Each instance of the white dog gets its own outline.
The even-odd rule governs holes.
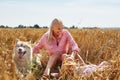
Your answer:
[[[18,72],[18,74],[23,77],[27,76],[30,72],[31,74],[31,70],[32,58],[32,48],[31,41],[29,42],[19,41],[21,40],[17,39],[16,42],[14,49],[14,57],[13,55],[14,61],[15,62]]]

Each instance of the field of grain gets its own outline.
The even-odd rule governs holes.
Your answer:
[[[107,71],[105,72],[104,70],[104,76],[103,76],[99,78],[99,77],[95,75],[95,76],[88,78],[81,79],[83,78],[78,77],[74,76],[71,72],[71,75],[70,73],[68,74],[62,73],[61,78],[61,80],[98,80],[120,80],[120,30],[111,30],[93,29],[69,29],[70,32],[73,37],[77,43],[80,49],[80,54],[84,61],[88,64],[92,63],[93,64],[98,64],[103,61],[105,60],[111,62],[112,64],[112,66],[109,72]],[[17,38],[24,41],[32,41],[32,43],[37,42],[41,37],[47,30],[48,29],[0,29],[0,80],[19,80],[19,78],[17,74],[16,73],[15,65],[12,59],[14,45],[15,45],[16,38]],[[32,73],[29,77],[29,80],[36,80],[34,75]],[[39,73],[37,76],[41,76]],[[20,80],[25,80],[24,78]],[[58,79],[54,79],[52,80],[56,80]],[[43,68],[42,70],[39,71],[43,71]]]

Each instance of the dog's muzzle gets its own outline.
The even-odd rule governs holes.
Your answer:
[[[21,60],[22,58],[26,53],[26,51],[23,52],[21,51],[18,52],[18,56]]]

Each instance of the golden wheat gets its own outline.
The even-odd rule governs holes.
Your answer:
[[[95,74],[91,77],[93,78],[82,78],[79,76],[76,77],[73,73],[68,70],[66,71],[67,70],[63,67],[62,67],[63,72],[60,78],[61,78],[61,80],[67,79],[65,80],[119,80],[120,78],[120,40],[120,30],[109,30],[95,29],[89,30],[91,29],[69,29],[70,32],[73,37],[77,43],[80,49],[80,54],[84,61],[89,64],[89,63],[98,64],[102,61],[106,60],[112,63],[112,65],[111,69],[108,69],[111,71],[105,71],[101,73],[105,74],[101,77]],[[19,78],[17,74],[16,73],[15,65],[13,61],[12,62],[13,49],[15,44],[16,38],[18,38],[25,41],[32,41],[32,43],[37,42],[38,42],[41,37],[47,30],[48,29],[0,29],[0,80],[18,80]],[[36,75],[35,77],[32,73],[29,77],[29,80],[35,80]],[[46,58],[41,60],[45,68],[46,62]],[[44,68],[40,68],[39,71],[42,71],[39,75],[38,73],[37,76],[41,76]],[[47,53],[43,51],[42,51],[42,53]],[[24,78],[20,80],[25,80]],[[45,58],[44,54],[43,55]]]

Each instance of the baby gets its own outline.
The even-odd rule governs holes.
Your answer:
[[[81,66],[79,67],[80,66],[76,66],[76,70],[75,68],[76,72],[77,75],[82,75],[82,77],[86,77],[85,76],[89,77],[94,73],[92,72],[100,71],[104,71],[105,69],[110,67],[111,65],[109,62],[105,61],[102,62],[98,65],[93,64]]]
[[[80,75],[83,77],[88,76],[86,77],[90,77],[93,73],[93,72],[100,71],[102,72],[103,71],[111,66],[111,64],[109,62],[105,61],[102,62],[98,65],[92,64],[86,65],[88,64],[83,65],[79,64],[81,65],[78,65],[77,61],[75,61],[73,57],[71,56],[73,55],[64,55],[63,58],[63,62],[62,66],[65,66],[63,68],[67,67],[65,68],[68,70],[70,70],[69,68],[72,66],[72,68],[75,68],[73,69],[72,69],[73,71],[75,74],[79,76]]]

